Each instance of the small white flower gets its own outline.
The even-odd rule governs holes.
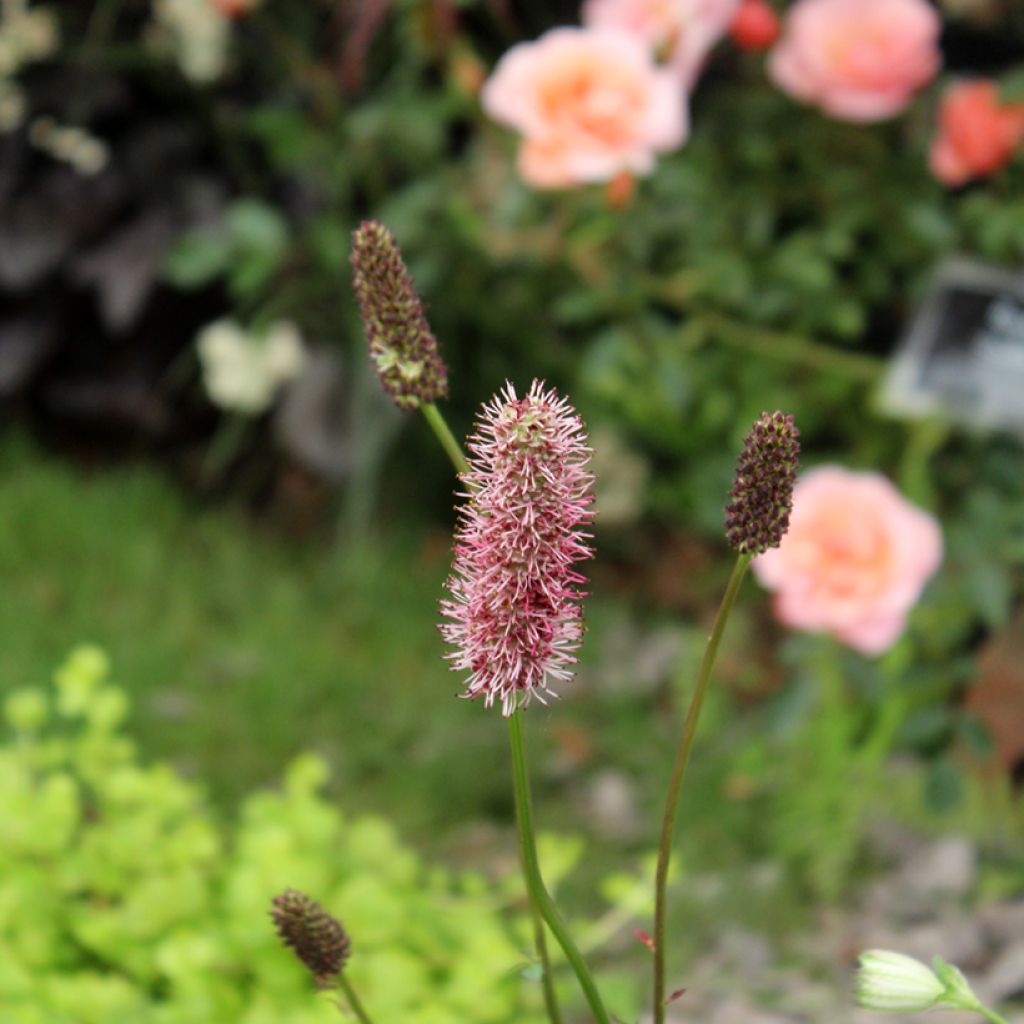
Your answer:
[[[948,989],[931,968],[917,960],[899,953],[885,950],[871,950],[860,954],[856,992],[858,1004],[867,1009],[885,1012],[912,1012],[928,1009],[943,999]]]
[[[213,82],[221,76],[227,62],[230,39],[230,23],[224,13],[210,0],[154,0],[151,36],[158,45],[172,52],[185,77],[199,83]]]
[[[263,335],[251,335],[234,321],[225,319],[207,325],[198,335],[197,344],[203,375],[204,386],[211,401],[222,408],[250,415],[258,415],[270,407],[281,386],[300,372],[304,364],[305,356],[300,333],[291,322],[282,321],[271,324]]]

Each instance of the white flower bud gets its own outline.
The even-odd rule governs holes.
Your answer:
[[[911,957],[895,952],[883,950],[871,950],[860,954],[856,990],[858,1004],[867,1009],[884,1012],[911,1012],[925,1010],[940,1002],[946,994],[947,987],[931,968]]]

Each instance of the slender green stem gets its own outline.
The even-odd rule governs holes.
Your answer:
[[[534,930],[535,945],[542,970],[542,984],[546,1009],[551,1024],[561,1024],[562,1019],[558,1004],[544,926],[544,917],[538,903],[533,896],[533,889],[528,887],[530,895],[530,907]],[[424,415],[460,476],[468,472],[469,467],[461,447],[448,426],[441,412],[433,402],[421,406]],[[517,821],[521,851],[528,844],[532,852],[533,863],[538,863],[533,835],[532,816],[528,801],[529,791],[527,786],[527,812],[525,825],[518,796],[516,801]],[[524,875],[528,872],[527,862],[524,854],[523,861]]]
[[[223,418],[213,437],[202,464],[202,474],[204,483],[212,485],[220,482],[231,463],[238,455],[241,450],[251,422],[247,415],[236,412],[228,412]]]
[[[458,442],[452,433],[440,411],[434,403],[427,403],[422,406],[423,413],[437,438],[448,455],[459,474],[464,474],[468,472],[469,468],[466,458]]]
[[[705,328],[718,340],[735,347],[775,359],[804,365],[813,369],[832,372],[870,384],[877,383],[884,369],[884,363],[875,357],[846,351],[821,344],[803,336],[744,324],[714,312],[702,312],[694,315],[695,324]]]
[[[372,1021],[362,1004],[344,971],[338,975],[337,981],[339,987],[344,994],[351,1010],[357,1019],[362,1024],[372,1024]]]
[[[663,1024],[665,1014],[666,888],[679,797],[712,669],[727,621],[751,558],[750,554],[740,554],[733,568],[707,643],[676,754],[668,790],[659,845],[655,882],[655,896],[653,1008],[655,1024]]]
[[[521,711],[517,710],[508,718],[519,841],[526,883],[531,899],[563,950],[576,975],[597,1024],[612,1024],[586,964],[543,882],[536,848],[532,806],[525,754]]]
[[[544,921],[535,902],[531,896],[530,907],[533,924],[535,945],[542,970],[542,987],[545,1006],[548,1017],[551,1024],[562,1024],[562,1017],[558,1003],[547,944]],[[517,806],[517,825],[519,819]],[[525,861],[523,866],[525,874]],[[521,836],[521,825],[519,829]]]
[[[976,1011],[992,1024],[1007,1024],[1006,1020],[995,1012],[980,1004],[976,1007]]]

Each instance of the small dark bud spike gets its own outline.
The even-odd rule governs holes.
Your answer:
[[[422,304],[393,235],[385,226],[375,221],[364,221],[353,234],[351,256],[354,286],[368,343],[370,356],[383,387],[401,409],[414,409],[448,396],[447,369],[439,351],[439,345],[428,324]]]
[[[274,898],[271,915],[278,933],[284,945],[291,948],[313,976],[320,987],[327,987],[341,972],[350,956],[351,946],[349,938],[341,924],[314,901],[302,893],[289,888]]]
[[[730,544],[737,553],[756,555],[779,545],[788,528],[799,461],[799,433],[792,416],[778,412],[763,412],[746,437],[737,465],[737,471],[726,510],[725,531]]]

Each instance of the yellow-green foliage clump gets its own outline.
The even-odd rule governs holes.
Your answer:
[[[349,974],[378,1020],[441,1024],[540,1021],[539,987],[522,974],[530,930],[503,910],[508,898],[478,877],[431,869],[398,842],[389,823],[377,818],[347,819],[320,794],[327,772],[321,760],[306,755],[293,763],[280,791],[260,793],[244,802],[237,824],[227,827],[211,815],[201,789],[165,766],[141,765],[132,743],[119,731],[128,708],[125,694],[108,682],[109,665],[102,651],[83,646],[56,672],[54,692],[28,688],[9,695],[3,708],[10,734],[0,749],[0,999],[4,1024],[326,1024],[340,1019],[328,993],[315,993],[303,967],[278,944],[267,914],[272,896],[288,885],[308,891],[344,920],[354,942]]]

